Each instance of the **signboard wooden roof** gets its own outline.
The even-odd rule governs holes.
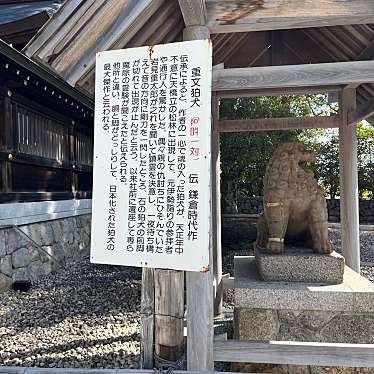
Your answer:
[[[279,65],[286,65],[363,60],[371,59],[374,54],[373,42],[374,38],[374,4],[369,0],[344,1],[340,0],[291,0],[280,2],[276,0],[264,0],[260,2],[247,2],[232,0],[133,0],[108,1],[67,0],[59,10],[23,51],[29,56],[48,65],[69,82],[94,93],[94,77],[95,55],[97,51],[173,42],[182,40],[181,34],[184,26],[206,24],[210,30],[213,43],[213,64],[225,63],[225,68]],[[374,97],[374,86],[370,84],[361,84],[357,90],[357,98],[359,105]]]

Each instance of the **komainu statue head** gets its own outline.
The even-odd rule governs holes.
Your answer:
[[[264,249],[270,254],[279,254],[283,253],[285,242],[291,245],[313,248],[314,252],[322,254],[328,254],[332,252],[332,247],[328,237],[328,229],[327,222],[328,216],[324,190],[318,186],[313,173],[308,167],[308,163],[315,160],[315,154],[306,148],[304,144],[299,142],[291,142],[280,145],[275,151],[267,166],[264,182],[264,212],[258,221],[256,246],[258,250]]]

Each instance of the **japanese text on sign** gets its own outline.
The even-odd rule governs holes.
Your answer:
[[[210,189],[210,133],[211,129],[210,110],[211,84],[211,43],[207,40],[194,41],[103,52],[99,53],[96,60],[94,171],[91,261],[97,263],[151,267],[195,271],[206,269],[209,264],[209,243],[211,194]]]

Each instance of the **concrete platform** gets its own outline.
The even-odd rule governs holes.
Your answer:
[[[325,255],[318,254],[314,253],[312,249],[292,246],[285,246],[283,255],[274,255],[266,253],[266,249],[261,250],[255,249],[255,258],[259,273],[263,281],[270,281],[277,282],[281,281],[290,282],[301,282],[327,284],[338,284],[343,282],[345,263],[344,257],[335,252]]]
[[[374,284],[349,268],[345,265],[343,281],[342,284],[332,285],[297,282],[266,282],[262,281],[257,269],[254,256],[241,256],[235,258],[234,262],[235,272],[235,307],[244,308],[251,308],[285,310],[300,310],[332,311],[366,313],[374,312]]]

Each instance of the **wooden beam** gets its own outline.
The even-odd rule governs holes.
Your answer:
[[[374,98],[363,103],[356,108],[356,110],[350,111],[348,114],[348,125],[353,125],[374,115]]]
[[[213,72],[213,90],[217,91],[251,89],[275,89],[292,87],[311,86],[344,85],[360,83],[374,83],[374,61],[357,61],[353,62],[342,62],[315,64],[293,65],[242,68],[226,69]]]
[[[329,56],[328,62],[333,61],[339,61],[343,62],[345,61],[349,61],[349,58],[342,53],[339,49],[337,49],[333,42],[326,38],[322,36],[319,28],[309,28],[305,29],[301,29],[301,32],[305,35],[311,40],[318,46],[317,50],[321,50],[325,54]]]
[[[321,343],[315,342],[275,341],[263,342],[258,342],[234,340],[216,341],[214,344],[214,357],[215,361],[240,362],[253,362],[279,364],[300,365],[327,366],[360,367],[374,367],[374,345],[368,344]]]
[[[201,39],[206,39],[210,37],[209,30],[204,26],[187,26],[183,31],[183,40],[197,40],[195,39],[199,36],[201,36]],[[191,39],[186,39],[188,37]]]
[[[291,95],[316,94],[320,93],[339,92],[343,89],[343,86],[335,85],[337,86],[327,86],[305,87],[295,87],[281,88],[259,89],[233,90],[221,91],[217,91],[217,96],[220,98],[228,98],[249,97],[268,96]]]
[[[121,44],[115,47],[118,49],[128,47],[166,43],[175,41],[179,34],[181,34],[184,27],[178,3],[171,1],[163,4],[160,9],[150,16],[149,20],[140,31],[135,33],[131,40],[128,40],[128,35],[124,38],[120,39]],[[90,70],[86,71],[79,79],[76,83],[77,86],[93,94],[94,92],[94,80],[95,70],[93,66]]]
[[[178,0],[185,24],[185,26],[204,26],[206,23],[205,0]]]
[[[374,3],[370,0],[289,0],[285,2],[277,0],[247,1],[229,0],[206,0],[207,16],[207,25],[211,33],[247,32],[252,31],[283,29],[289,29],[313,27],[359,24],[369,24],[374,22]]]
[[[37,52],[37,59],[51,64],[56,57],[67,48],[69,48],[69,41],[81,32],[87,25],[90,20],[95,14],[99,14],[105,6],[104,2],[98,1],[88,0],[83,2],[84,3],[71,13],[61,27],[58,27],[42,47]],[[54,22],[50,22],[52,27]]]
[[[222,62],[230,64],[230,61],[235,61],[233,66],[238,67],[246,67],[247,64],[240,62],[237,57],[238,53],[243,60],[242,48],[247,44],[248,39],[252,39],[253,37],[247,33],[237,33],[235,34],[229,34],[217,35],[217,41],[213,41],[213,61],[216,63]],[[251,44],[251,51],[254,47],[254,44]],[[230,65],[227,66],[230,67]]]
[[[65,24],[68,19],[86,0],[66,0],[59,9],[49,21],[43,26],[29,43],[24,47],[23,51],[28,57],[32,57],[38,50],[44,46],[44,44],[49,42],[55,33],[61,26]]]
[[[333,60],[330,55],[321,48],[321,44],[316,42],[310,35],[302,30],[283,30],[283,40],[285,47],[299,57],[301,64],[320,63],[327,63]]]
[[[165,7],[168,15],[165,21],[159,22],[159,25],[150,38],[145,41],[142,45],[148,45],[165,44],[171,41],[177,41],[177,35],[182,34],[183,30],[183,26],[182,15],[180,14],[178,4],[171,2],[173,6],[168,9],[167,5],[170,3],[165,4],[165,6],[161,8],[163,13],[165,14]],[[155,21],[151,21],[147,24],[158,23],[158,11],[151,19]],[[137,34],[141,34],[143,30]],[[173,17],[170,16],[173,14]]]
[[[211,69],[215,70],[220,69],[224,69],[224,63],[220,63],[211,67],[213,68]]]
[[[359,225],[358,185],[357,152],[357,138],[355,125],[348,126],[348,113],[355,110],[356,104],[356,89],[346,89],[342,91],[340,104],[341,112],[341,119],[339,131],[340,186],[340,208],[341,230],[341,243],[342,253],[345,258],[346,264],[358,273],[360,272],[360,248]]]
[[[214,371],[213,350],[213,337],[214,333],[213,322],[214,313],[213,300],[213,268],[212,270],[213,259],[212,218],[209,227],[210,237],[209,244],[210,266],[209,271],[204,273],[196,272],[186,272],[186,278],[187,308],[187,370],[195,370]],[[183,40],[193,40],[204,39],[209,36],[209,30],[203,26],[189,26],[183,30]]]
[[[374,40],[372,40],[365,48],[356,58],[356,60],[360,61],[365,60],[369,60],[373,58],[374,56]]]
[[[299,129],[322,128],[339,128],[340,119],[339,116],[317,116],[315,117],[301,117],[279,118],[248,119],[244,120],[221,120],[219,123],[219,132],[244,132],[259,131],[282,130]]]
[[[170,17],[170,14],[177,14],[176,10],[178,10],[178,4],[171,2],[167,2],[164,7],[160,8],[160,10],[155,13],[146,24],[142,27],[141,32],[139,32],[127,43],[126,47],[130,48],[143,46],[146,45],[152,45],[160,43],[159,37],[163,35],[164,29],[169,32],[166,26],[171,22],[181,22],[181,18],[180,20],[179,17]],[[155,43],[152,39],[152,35],[154,39],[159,39]]]
[[[237,51],[228,59],[232,61],[232,66],[240,68],[241,67],[266,66],[271,65],[270,57],[271,41],[270,34],[267,32],[259,32],[257,33],[240,33],[248,36],[243,40],[243,42],[240,46],[244,48],[249,45],[251,46],[247,53],[243,54],[241,49],[237,48]]]
[[[115,2],[106,6],[99,23],[90,23],[92,29],[83,31],[75,38],[73,43],[61,53],[58,56],[52,63],[52,67],[58,71],[69,84],[74,85],[84,75],[94,68],[95,64],[95,55],[99,51],[122,48],[144,26],[148,18],[158,10],[163,3],[163,0],[131,0],[127,1]]]
[[[213,41],[214,50],[213,53],[213,60],[216,62],[224,62],[225,60],[222,56],[221,58],[222,53],[226,53],[228,51],[233,52],[233,50],[231,50],[232,46],[237,39],[244,34],[240,34],[230,33],[232,34],[227,34],[219,35],[219,40],[217,41]]]

